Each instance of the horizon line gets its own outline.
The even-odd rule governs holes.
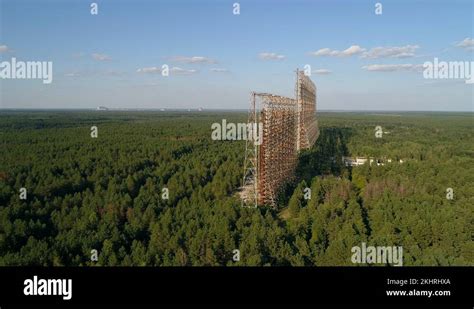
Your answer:
[[[242,108],[230,109],[232,108],[210,108],[206,109],[202,108],[167,108],[163,107],[157,108],[107,108],[107,110],[99,110],[96,108],[86,108],[88,107],[80,108],[81,107],[75,108],[74,107],[68,108],[21,108],[23,107],[15,108],[7,108],[0,107],[0,111],[70,111],[68,112],[77,111],[85,111],[108,112],[116,112],[139,111],[155,111],[164,112],[177,111],[194,112],[217,111],[221,111],[248,112],[248,109]],[[387,112],[391,113],[400,112],[436,112],[459,113],[474,113],[474,110],[392,110],[350,109],[321,109],[316,111],[316,113],[321,112]]]

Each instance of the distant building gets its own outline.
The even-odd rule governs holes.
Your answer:
[[[353,160],[353,159],[349,157],[344,157],[343,155],[342,160],[342,161],[345,165],[346,166],[352,166]]]
[[[109,109],[107,107],[103,106],[98,106],[96,110],[99,111],[108,111]]]
[[[347,166],[357,166],[365,164],[365,162],[368,160],[365,158],[361,158],[357,157],[357,158],[346,157],[342,157],[343,163]]]
[[[342,157],[342,159],[343,163],[347,166],[359,166],[364,165],[367,161],[369,159],[362,157],[358,157],[354,158],[350,157]]]
[[[201,108],[200,106],[198,109],[199,112],[202,112],[203,110],[202,106]]]
[[[383,166],[386,164],[385,163],[384,159],[376,159],[369,157],[370,158],[362,157],[354,157],[356,158],[350,157],[346,157],[342,156],[342,162],[347,166],[361,166],[369,162],[369,165],[373,165],[371,164],[374,163],[378,166]],[[388,164],[389,163],[393,162],[392,161],[391,159],[387,159]],[[400,160],[400,163],[403,163],[403,160]]]

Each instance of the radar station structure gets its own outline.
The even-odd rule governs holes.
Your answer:
[[[264,93],[252,92],[247,124],[247,128],[256,128],[261,126],[262,136],[257,137],[253,134],[249,134],[246,143],[244,165],[244,174],[240,194],[243,207],[257,207],[261,205],[268,205],[276,208],[276,198],[283,185],[293,179],[299,150],[312,148],[319,135],[318,124],[316,118],[316,87],[309,77],[300,70],[296,70],[295,99]]]

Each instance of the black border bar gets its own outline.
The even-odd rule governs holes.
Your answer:
[[[40,306],[45,305],[64,307],[71,305],[98,304],[230,304],[238,305],[253,304],[390,304],[394,305],[403,304],[426,305],[432,308],[436,305],[461,305],[466,308],[473,308],[474,300],[474,267],[73,267],[72,267],[0,267],[0,308],[8,309],[9,305],[20,304]],[[23,292],[25,279],[33,279],[33,275],[43,279],[72,279],[72,300],[65,300],[60,296],[25,296]],[[386,290],[450,290],[451,296],[386,296]],[[450,283],[424,284],[399,286],[387,284],[388,279],[414,279],[419,279],[442,279],[441,282]]]

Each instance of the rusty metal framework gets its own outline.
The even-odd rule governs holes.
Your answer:
[[[316,87],[315,85],[308,76],[304,75],[304,72],[297,70],[297,78],[295,92],[298,109],[298,125],[297,146],[297,150],[308,149],[315,143],[319,135],[319,131],[316,116]]]
[[[254,134],[247,134],[244,167],[244,172],[242,190],[240,193],[242,202],[242,206],[251,207],[257,207],[258,203],[258,163],[258,143],[254,139]],[[251,103],[248,117],[247,126],[258,125],[258,112],[256,106],[256,94],[254,91],[251,95]]]
[[[316,105],[316,88],[313,82],[297,69],[295,90],[297,99],[288,98],[267,93],[252,93],[247,127],[262,126],[262,135],[258,141],[251,135],[247,138],[246,145],[244,167],[244,174],[241,193],[242,206],[253,207],[260,205],[269,205],[275,208],[277,194],[283,185],[294,177],[294,172],[297,162],[297,155],[299,150],[309,148],[313,145],[318,136],[318,129],[315,117]]]
[[[294,99],[266,94],[257,95],[262,99],[264,108],[262,110],[260,115],[263,128],[263,141],[260,147],[259,155],[258,184],[258,204],[266,204],[274,206],[278,189],[293,176],[297,158],[295,134],[296,130],[296,103]]]

